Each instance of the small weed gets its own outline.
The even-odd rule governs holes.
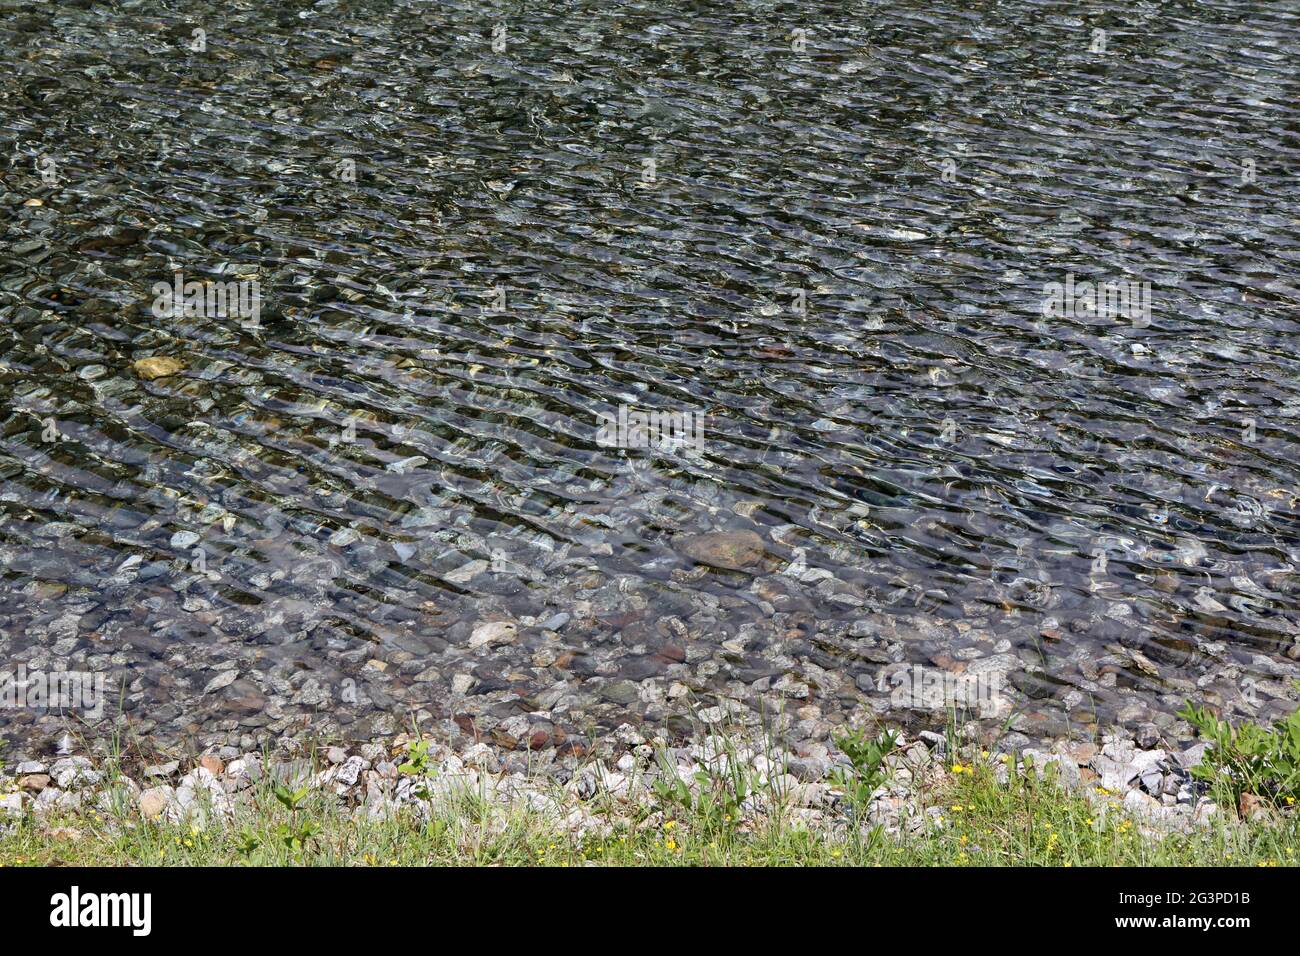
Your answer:
[[[276,835],[285,848],[294,852],[301,852],[320,830],[320,824],[304,819],[300,812],[306,799],[310,792],[310,787],[306,786],[291,791],[286,785],[277,783],[273,790],[276,800],[288,810],[291,816],[289,823],[280,823],[277,828]]]
[[[418,740],[408,745],[407,759],[398,768],[399,772],[407,775],[421,777],[428,775],[431,769],[429,753],[431,742],[427,740]]]
[[[408,745],[406,760],[398,766],[399,773],[414,778],[415,782],[413,791],[418,798],[427,800],[429,793],[425,780],[435,772],[429,753],[432,741],[426,740],[415,740]]]
[[[262,845],[261,841],[249,826],[245,826],[234,839],[234,848],[244,860],[250,861],[253,855]]]

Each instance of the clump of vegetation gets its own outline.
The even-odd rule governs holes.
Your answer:
[[[1244,793],[1267,799],[1276,806],[1294,806],[1300,791],[1300,709],[1275,723],[1272,730],[1249,721],[1235,727],[1206,709],[1189,703],[1178,715],[1190,723],[1211,745],[1201,763],[1192,770],[1193,777],[1209,784],[1218,801],[1237,807]]]
[[[669,757],[661,752],[656,756],[659,772],[651,785],[658,804],[674,816],[698,820],[707,831],[725,832],[734,829],[744,816],[746,802],[758,796],[765,789],[754,770],[741,758],[734,745],[728,740],[718,755],[694,774],[694,788],[683,779]]]
[[[871,736],[865,728],[858,728],[842,734],[836,738],[836,744],[849,759],[852,769],[836,768],[831,775],[832,782],[843,790],[850,806],[857,810],[865,810],[873,792],[884,783],[888,775],[884,764],[885,760],[896,748],[898,741],[897,733],[888,730],[877,736]]]

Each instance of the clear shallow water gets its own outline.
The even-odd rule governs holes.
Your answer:
[[[115,695],[106,716],[159,739],[387,733],[414,714],[512,746],[560,747],[629,721],[684,732],[697,709],[721,704],[749,721],[779,710],[798,738],[871,713],[925,724],[943,713],[897,706],[890,675],[915,663],[951,674],[995,672],[1029,737],[1107,722],[1160,725],[1189,696],[1256,718],[1293,708],[1300,560],[1297,455],[1300,230],[1297,54],[1300,14],[1236,3],[1099,4],[1086,19],[1065,4],[802,4],[552,5],[545,12],[479,4],[254,4],[0,5],[0,204],[0,637],[12,666],[106,672]],[[263,297],[259,329],[217,316],[153,316],[151,286],[178,271],[201,281],[257,280]],[[621,406],[705,415],[702,448],[620,449],[597,442],[598,416]],[[1088,280],[1150,282],[1151,321],[1042,314],[1045,283]],[[760,535],[765,554],[734,572],[692,562],[691,534],[746,530]],[[64,724],[54,714],[0,709],[0,734],[38,743]],[[132,363],[159,355],[184,363],[180,373],[149,379]],[[476,626],[513,620],[512,635],[483,643]]]

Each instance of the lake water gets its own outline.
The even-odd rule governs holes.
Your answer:
[[[869,717],[936,727],[975,691],[983,724],[1039,739],[1119,724],[1177,735],[1173,712],[1189,698],[1258,720],[1294,709],[1300,615],[1300,81],[1300,14],[1283,4],[1149,3],[950,2],[671,4],[303,3],[0,3],[0,642],[11,671],[104,675],[106,704],[81,732],[237,745],[315,735],[376,739],[416,722],[560,757],[625,723],[677,736],[721,719],[772,723],[799,741]],[[0,732],[21,750],[46,746],[67,724],[47,707],[0,707]]]

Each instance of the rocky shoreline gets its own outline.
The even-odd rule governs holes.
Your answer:
[[[86,756],[68,755],[49,760],[25,760],[0,773],[0,818],[73,816],[90,811],[112,817],[208,826],[233,818],[265,781],[326,795],[361,820],[405,812],[428,816],[465,794],[547,816],[562,830],[577,835],[609,831],[611,813],[662,822],[665,809],[658,784],[676,779],[695,792],[710,780],[745,778],[750,793],[739,803],[743,826],[758,827],[779,812],[786,821],[817,830],[880,826],[893,835],[942,824],[945,808],[933,800],[948,778],[988,761],[1002,782],[1013,772],[1053,773],[1067,791],[1088,797],[1101,813],[1124,812],[1152,834],[1206,825],[1224,812],[1189,775],[1208,747],[1202,742],[1182,749],[1144,748],[1121,732],[1106,735],[1100,743],[1061,743],[1051,750],[950,753],[948,739],[930,731],[900,742],[884,763],[888,779],[873,791],[864,812],[851,812],[843,781],[855,771],[849,758],[832,744],[787,751],[763,737],[715,734],[676,748],[661,739],[648,739],[629,724],[619,727],[601,756],[568,757],[544,766],[520,766],[517,753],[479,742],[459,750],[427,739],[419,745],[407,734],[386,745],[371,743],[354,750],[334,746],[293,758],[276,759],[226,748],[189,760],[174,759],[127,772]],[[1241,807],[1248,818],[1257,808]],[[419,751],[418,767],[409,761]]]

